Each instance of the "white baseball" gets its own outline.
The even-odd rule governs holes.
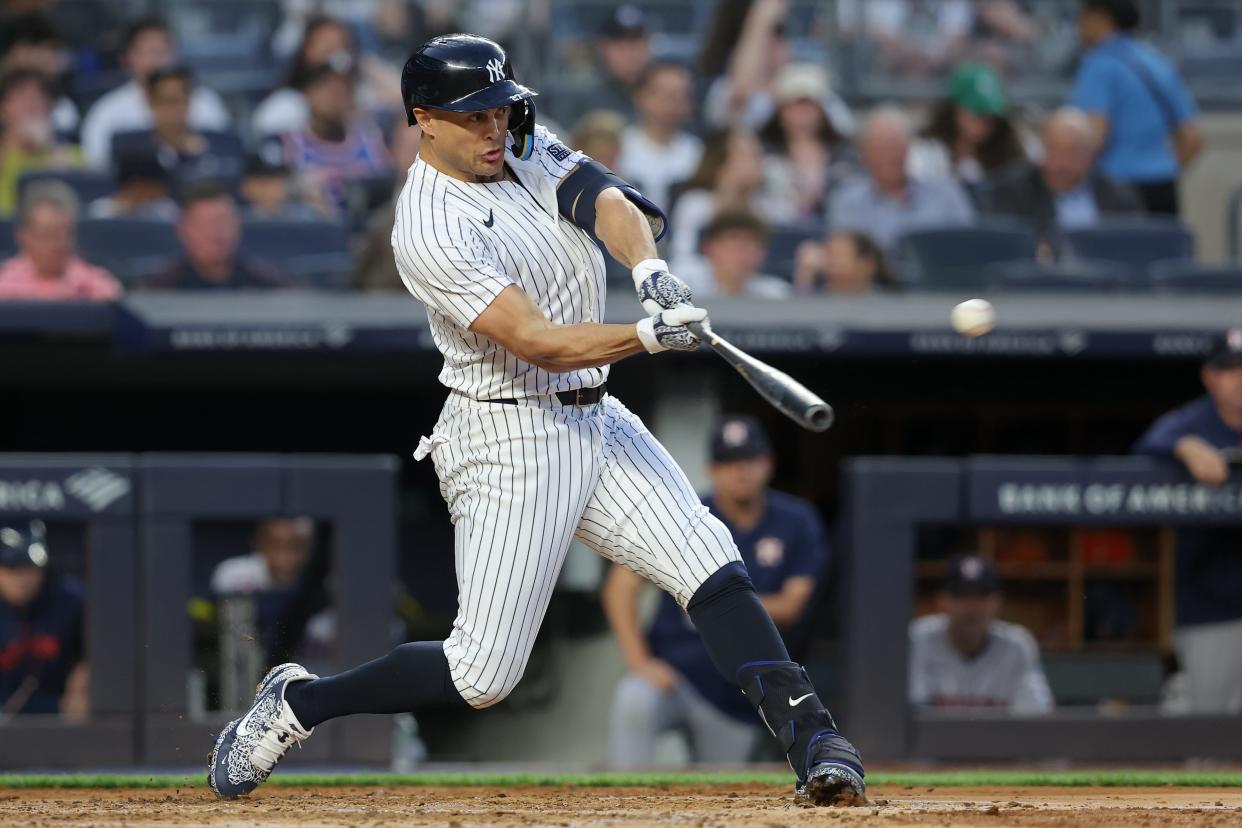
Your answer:
[[[996,317],[995,309],[989,301],[979,298],[975,298],[961,302],[954,307],[951,313],[951,323],[954,330],[963,335],[974,337],[981,336],[990,332],[995,325]]]

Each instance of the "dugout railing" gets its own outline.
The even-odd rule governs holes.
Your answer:
[[[313,518],[331,540],[331,602],[337,619],[332,667],[341,668],[385,652],[392,643],[392,593],[396,569],[396,459],[388,456],[213,454],[51,455],[0,456],[0,524],[37,518],[59,525],[82,525],[86,607],[85,646],[91,677],[89,720],[74,725],[52,716],[13,716],[0,725],[0,769],[115,767],[137,764],[176,766],[200,765],[213,734],[228,717],[223,711],[191,716],[186,683],[191,667],[189,603],[196,523],[298,515]],[[391,753],[392,722],[364,716],[345,728],[324,727],[324,736],[289,757],[290,763],[387,764]]]
[[[1041,716],[1023,717],[992,713],[966,715],[912,710],[908,703],[908,624],[914,608],[919,528],[951,526],[1161,526],[1242,524],[1242,480],[1237,476],[1218,490],[1195,483],[1179,468],[1143,458],[978,457],[966,459],[863,457],[845,463],[839,554],[843,559],[842,713],[850,734],[865,755],[877,759],[908,758],[947,761],[1166,761],[1242,758],[1242,719],[1236,716],[1166,715],[1151,708],[1108,712],[1076,708]]]

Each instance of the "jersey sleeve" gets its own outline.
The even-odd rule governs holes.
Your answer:
[[[394,254],[400,275],[410,292],[428,307],[449,318],[463,330],[467,330],[505,288],[515,282],[505,273],[494,254],[464,220],[448,212],[422,220],[411,216],[399,205],[392,235]]]
[[[1176,444],[1183,437],[1193,432],[1193,417],[1189,407],[1183,407],[1167,413],[1156,420],[1132,448],[1132,453],[1142,455],[1169,458],[1173,457]]]
[[[579,163],[588,158],[584,153],[569,148],[553,133],[542,125],[536,124],[534,131],[534,146],[530,160],[539,166],[546,178],[555,186],[567,174],[578,167]]]

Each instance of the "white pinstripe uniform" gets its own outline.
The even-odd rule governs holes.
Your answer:
[[[556,374],[523,361],[494,342],[467,329],[508,284],[521,287],[553,323],[570,324],[602,320],[606,284],[603,256],[588,234],[558,214],[555,185],[586,156],[565,147],[543,127],[536,126],[534,153],[525,161],[513,157],[510,135],[505,160],[519,180],[472,184],[446,176],[420,160],[411,167],[397,205],[392,241],[399,270],[406,286],[426,307],[433,337],[445,360],[439,379],[451,391],[430,439],[424,438],[416,458],[431,453],[454,527],[459,610],[444,648],[456,688],[471,705],[484,708],[504,698],[520,680],[570,542],[576,537],[609,559],[625,565],[674,595],[683,606],[711,573],[739,556],[728,530],[708,512],[675,462],[635,415],[611,395],[590,406],[563,405],[553,393],[601,385],[609,374],[607,366]],[[514,397],[516,405],[482,401]]]

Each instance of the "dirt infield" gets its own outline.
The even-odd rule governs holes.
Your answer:
[[[878,786],[871,791],[871,805],[855,808],[816,808],[797,804],[788,789],[764,785],[651,788],[516,787],[504,789],[471,787],[307,788],[266,787],[247,800],[220,802],[201,786],[177,790],[0,790],[0,825],[18,828],[73,828],[89,826],[247,826],[448,826],[624,826],[677,825],[709,828],[737,825],[776,828],[804,825],[915,826],[1054,826],[1058,828],[1122,826],[1242,826],[1242,790],[1235,788],[1045,788],[999,787],[945,788]]]

